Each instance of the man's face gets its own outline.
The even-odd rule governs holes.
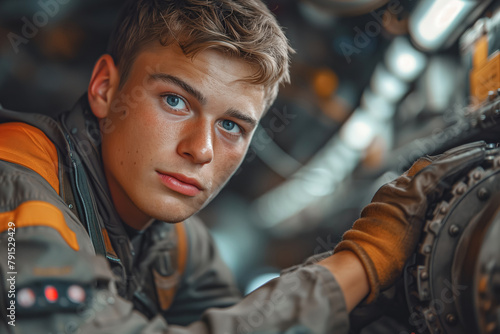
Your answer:
[[[115,95],[107,117],[100,122],[103,134],[102,151],[104,168],[115,206],[124,221],[137,228],[151,217],[170,222],[179,222],[194,214],[215,196],[239,166],[248,148],[250,141],[264,108],[264,88],[241,80],[255,73],[255,68],[240,59],[227,56],[218,51],[210,50],[201,52],[193,59],[185,56],[177,45],[151,47],[139,53],[123,86]],[[131,220],[140,220],[139,225]]]

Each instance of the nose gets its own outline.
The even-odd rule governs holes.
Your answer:
[[[177,149],[178,154],[196,164],[206,164],[211,162],[214,154],[213,149],[213,133],[211,124],[207,121],[197,121],[186,125],[183,130],[182,138],[179,142]]]

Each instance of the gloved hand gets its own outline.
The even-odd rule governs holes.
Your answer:
[[[374,196],[371,203],[362,210],[361,217],[355,221],[353,227],[344,234],[342,240],[335,249],[335,253],[348,250],[354,252],[362,262],[368,277],[370,285],[370,293],[365,302],[370,303],[376,299],[380,290],[390,287],[400,275],[408,258],[414,251],[419,239],[425,218],[428,205],[438,198],[445,189],[449,188],[462,173],[469,170],[483,161],[485,156],[486,144],[482,142],[476,142],[452,149],[439,156],[422,158],[416,161],[410,169],[401,176],[380,188]]]

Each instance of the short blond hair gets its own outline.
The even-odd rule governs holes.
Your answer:
[[[198,53],[207,49],[215,49],[243,59],[256,66],[257,72],[244,80],[254,84],[262,84],[266,89],[266,110],[273,103],[277,95],[279,83],[289,82],[289,65],[290,55],[293,51],[275,17],[261,0],[131,0],[126,3],[121,11],[115,28],[111,36],[108,51],[114,59],[121,73],[121,86],[126,80],[134,60],[142,48],[148,44],[157,41],[165,46],[174,42],[178,44],[186,55],[193,57]]]

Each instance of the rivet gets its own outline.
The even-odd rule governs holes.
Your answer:
[[[448,208],[446,206],[442,206],[440,209],[440,213],[442,214],[446,214],[448,212]]]
[[[425,281],[426,280],[427,280],[429,276],[427,271],[422,271],[420,274],[420,278]]]
[[[490,193],[488,189],[484,188],[480,188],[477,193],[478,198],[482,201],[483,201],[487,200],[490,196]]]
[[[449,231],[450,236],[452,236],[453,237],[458,235],[460,231],[460,227],[454,224],[450,226]]]
[[[69,209],[73,209],[73,204],[70,204],[68,205]]]
[[[425,254],[430,254],[432,250],[432,246],[430,245],[426,245],[423,250]]]

